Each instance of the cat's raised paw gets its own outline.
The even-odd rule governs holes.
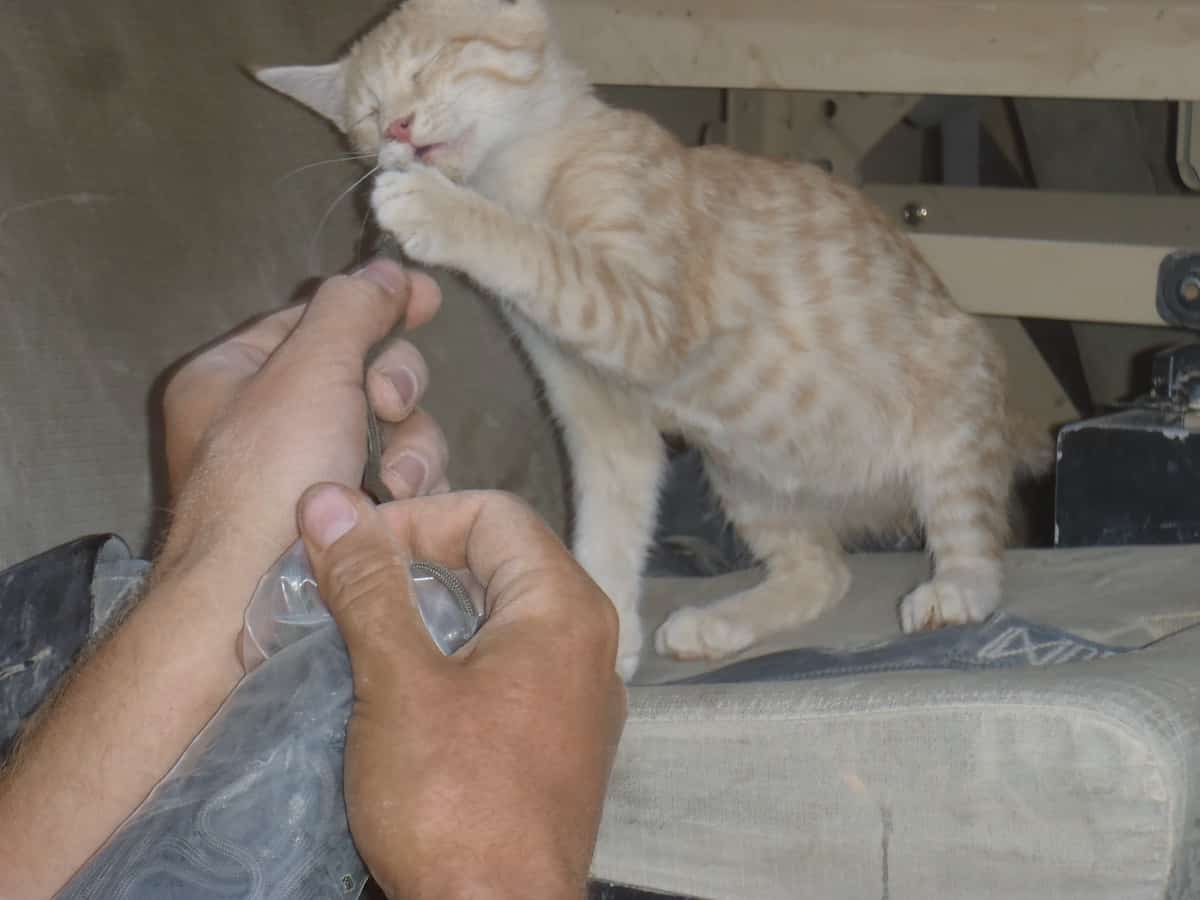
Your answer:
[[[999,599],[999,587],[991,579],[983,578],[946,576],[938,577],[921,585],[904,598],[900,605],[901,629],[907,634],[934,630],[947,626],[982,622],[995,610]]]
[[[680,660],[721,660],[742,650],[754,643],[754,633],[748,625],[732,622],[720,615],[702,608],[686,607],[673,612],[655,634],[655,649],[660,655],[673,657]]]
[[[454,245],[453,228],[463,228],[466,209],[471,203],[471,194],[435,170],[427,167],[415,167],[407,170],[384,172],[377,177],[371,199],[371,205],[378,225],[394,236],[410,260],[433,265],[443,265],[450,262],[448,254]]]

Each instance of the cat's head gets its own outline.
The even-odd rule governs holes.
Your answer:
[[[260,81],[313,109],[343,130],[360,153],[376,153],[383,169],[401,168],[416,160],[435,167],[456,181],[468,178],[491,153],[517,137],[545,112],[557,72],[553,64],[549,20],[542,0],[409,0],[356,43],[345,57],[334,64],[260,69],[253,73]]]

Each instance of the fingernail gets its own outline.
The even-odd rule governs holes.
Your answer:
[[[410,451],[404,451],[395,462],[389,466],[389,472],[407,488],[408,496],[415,496],[424,485],[429,473],[429,467],[426,461],[419,455]]]
[[[357,520],[357,512],[353,503],[340,488],[333,486],[325,486],[306,499],[302,513],[302,526],[306,534],[322,549],[330,547],[353,528]]]
[[[362,269],[355,273],[355,277],[364,278],[377,284],[389,293],[396,294],[403,292],[408,286],[409,280],[408,274],[398,263],[386,258],[379,258],[374,260]]]
[[[415,402],[419,386],[415,372],[406,365],[387,373],[387,376],[396,388],[402,406],[407,409]]]

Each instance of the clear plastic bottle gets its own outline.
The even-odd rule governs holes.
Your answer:
[[[330,617],[322,601],[302,543],[298,541],[276,564],[260,584],[247,610],[242,638],[242,654],[246,671],[250,672],[280,649],[329,622]],[[431,636],[445,655],[450,655],[471,639],[480,624],[480,617],[466,589],[451,571],[431,563],[417,562],[412,567],[414,594],[423,620]]]

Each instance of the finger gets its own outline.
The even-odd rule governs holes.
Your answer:
[[[191,354],[179,367],[173,380],[185,380],[218,372],[233,370],[237,375],[250,374],[257,370],[294,329],[305,312],[306,304],[295,304],[272,313],[256,317]]]
[[[260,366],[296,328],[307,309],[307,304],[294,304],[276,312],[255,320],[233,334],[225,345],[241,346],[259,352],[262,358]]]
[[[387,422],[400,422],[407,418],[420,401],[429,382],[428,367],[420,351],[410,343],[403,341],[394,341],[386,346],[378,355],[371,365],[367,377],[367,393],[372,408],[381,420]]]
[[[370,680],[380,667],[431,668],[444,659],[428,633],[417,606],[410,576],[411,556],[402,539],[363,494],[338,485],[325,484],[312,487],[300,500],[298,521],[321,597],[341,632],[351,658],[357,684]]]
[[[460,492],[393,503],[378,507],[381,514],[415,558],[428,559],[452,569],[469,568],[485,587],[494,614],[510,596],[524,595],[531,603],[556,602],[552,595],[562,593],[564,602],[571,602],[565,594],[602,594],[542,519],[526,505],[507,494],[495,492]],[[560,590],[521,592],[520,587],[553,584]]]
[[[383,446],[380,462],[380,474],[385,484],[396,499],[405,499],[428,493],[430,488],[444,480],[449,458],[449,449],[443,433],[434,419],[419,408],[406,420],[398,424],[383,424],[381,430]]]
[[[398,264],[386,259],[377,259],[355,274],[331,277],[320,287],[289,341],[281,347],[275,359],[297,360],[306,367],[319,360],[338,360],[357,369],[354,375],[356,381],[362,378],[362,362],[372,347],[386,337],[404,318],[412,293],[410,275]]]
[[[303,314],[304,306],[294,306],[255,320],[200,351],[180,365],[168,382],[164,396],[164,405],[169,418],[184,414],[188,420],[202,423],[203,431],[247,379],[257,371],[276,348],[291,332]]]
[[[406,329],[411,331],[421,327],[433,319],[439,311],[442,301],[442,293],[439,285],[430,275],[413,270],[410,274],[411,286],[411,293],[405,321]]]

